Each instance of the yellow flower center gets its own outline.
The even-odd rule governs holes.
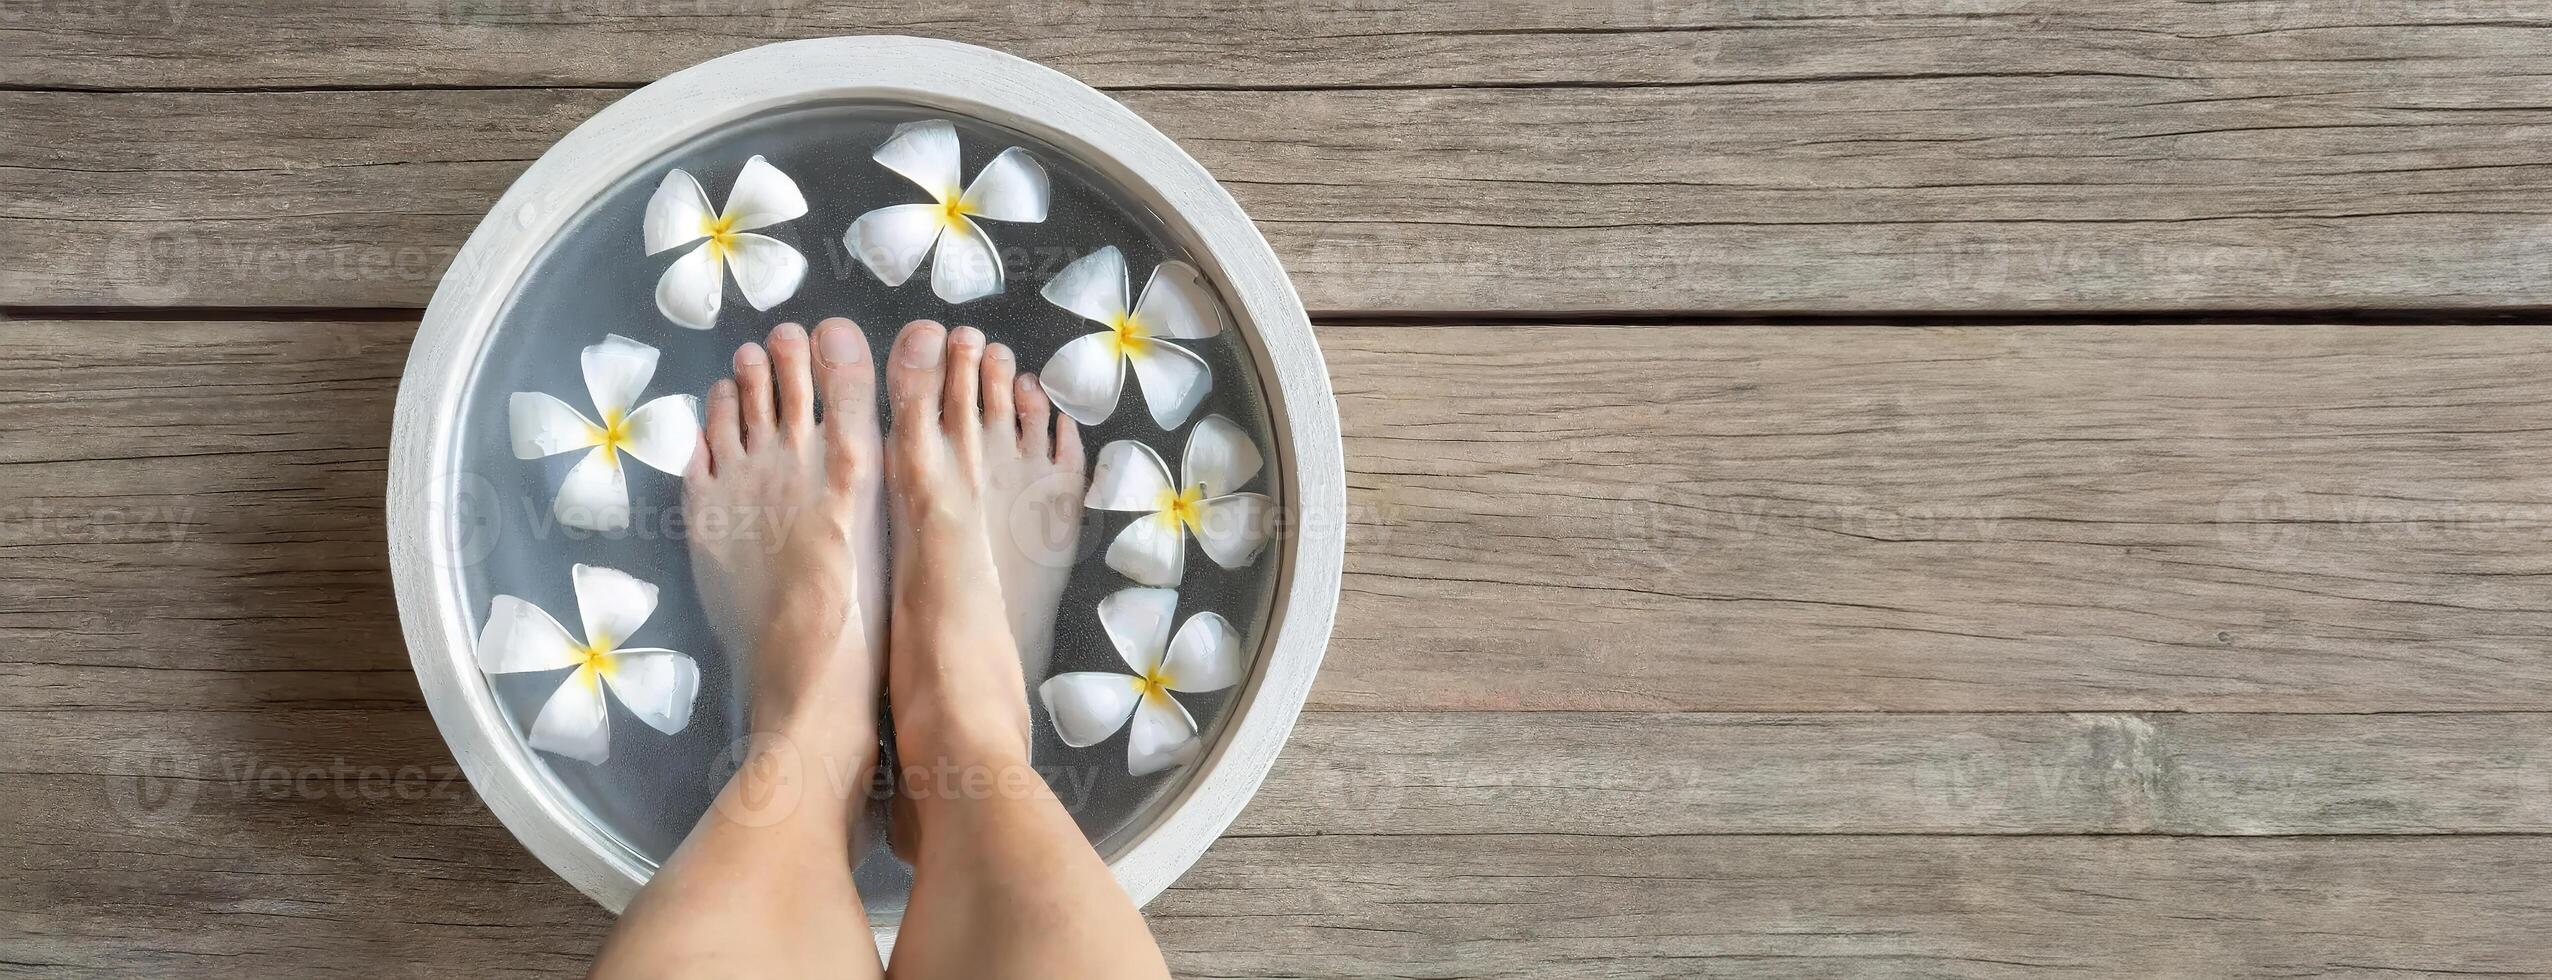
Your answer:
[[[613,644],[607,640],[587,645],[579,649],[581,675],[590,683],[596,682],[613,671],[616,661]]]
[[[1114,340],[1120,354],[1132,354],[1141,352],[1151,341],[1147,331],[1130,313],[1118,313],[1110,325]]]
[[[961,192],[951,191],[943,200],[941,204],[943,219],[947,224],[954,225],[972,213],[972,209],[962,199]]]
[[[1201,528],[1202,513],[1201,504],[1205,495],[1202,485],[1198,484],[1179,491],[1163,491],[1157,503],[1156,510],[1193,534]]]
[[[617,467],[619,463],[618,455],[629,439],[628,415],[618,411],[605,411],[601,425],[591,427],[591,433],[608,464]]]
[[[700,231],[707,239],[707,245],[713,258],[723,259],[727,255],[732,253],[738,233],[735,227],[737,221],[733,215],[720,215],[703,220]]]
[[[1171,680],[1164,665],[1156,667],[1144,675],[1134,678],[1134,682],[1138,692],[1143,698],[1157,700],[1167,700]]]

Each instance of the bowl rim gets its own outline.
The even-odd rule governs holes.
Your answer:
[[[637,89],[582,123],[546,151],[507,189],[458,250],[424,313],[397,391],[385,505],[394,588],[411,661],[431,714],[470,783],[501,822],[559,877],[617,914],[652,873],[651,865],[570,806],[502,712],[476,665],[460,573],[474,558],[454,515],[473,493],[494,492],[458,467],[459,408],[500,309],[541,248],[591,199],[662,152],[718,126],[766,112],[828,102],[885,101],[965,115],[1043,138],[1119,184],[1179,235],[1228,301],[1268,404],[1283,517],[1273,554],[1277,582],[1258,654],[1215,739],[1179,790],[1107,858],[1116,880],[1139,906],[1157,895],[1190,866],[1246,805],[1279,753],[1308,695],[1329,637],[1344,564],[1345,478],[1334,398],[1308,318],[1277,257],[1232,196],[1175,143],[1117,101],[1061,72],[988,48],[936,39],[871,34],[772,43],[724,55]],[[891,948],[895,924],[875,926],[880,948]]]

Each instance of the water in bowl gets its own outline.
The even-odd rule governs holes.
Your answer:
[[[464,577],[471,615],[484,617],[495,594],[521,596],[576,629],[569,569],[578,562],[622,569],[662,589],[657,613],[629,643],[688,652],[702,668],[701,692],[689,727],[662,735],[611,704],[611,760],[599,766],[538,752],[560,794],[600,831],[651,863],[664,860],[707,807],[735,765],[744,719],[735,650],[721,648],[708,629],[690,573],[677,477],[627,466],[633,515],[627,530],[605,533],[562,526],[549,507],[575,453],[524,462],[510,453],[507,401],[513,391],[547,392],[589,411],[579,368],[579,351],[614,332],[660,349],[662,361],[644,396],[703,391],[726,372],[734,349],[783,322],[850,316],[863,326],[880,361],[899,326],[920,317],[974,326],[1017,351],[1022,369],[1040,368],[1059,346],[1098,327],[1044,301],[1039,289],[1067,264],[1107,244],[1121,249],[1137,292],[1158,262],[1180,258],[1200,266],[1164,220],[1093,169],[1044,141],[950,113],[890,105],[847,103],[804,107],[754,117],[704,134],[626,174],[572,217],[542,250],[503,309],[469,385],[458,457],[475,494],[474,544]],[[846,251],[841,235],[857,216],[878,207],[927,201],[924,191],[870,159],[898,123],[947,118],[958,128],[967,178],[1006,147],[1025,147],[1052,179],[1052,206],[1043,223],[983,223],[1001,251],[1007,282],[996,296],[951,306],[932,293],[928,264],[900,287],[887,287]],[[729,284],[715,330],[678,327],[657,310],[653,292],[659,273],[681,250],[646,256],[641,228],[648,200],[667,170],[688,170],[719,206],[745,161],[760,154],[797,182],[810,207],[803,217],[760,231],[796,247],[810,266],[796,295],[767,311],[754,311]],[[1147,826],[1193,770],[1188,766],[1145,777],[1128,776],[1123,733],[1087,749],[1065,747],[1032,693],[1042,676],[1030,676],[1036,764],[1092,842],[1107,854]],[[1207,360],[1214,390],[1177,431],[1160,430],[1132,382],[1111,418],[1082,432],[1090,454],[1112,439],[1142,440],[1175,467],[1193,421],[1217,413],[1240,423],[1269,461],[1250,489],[1280,498],[1277,455],[1262,394],[1239,333],[1184,345]],[[1101,561],[1106,545],[1130,515],[1085,511],[1075,569],[1063,595],[1049,671],[1126,670],[1094,618],[1099,599],[1132,584]],[[1226,571],[1190,547],[1180,593],[1179,618],[1212,609],[1240,630],[1244,652],[1258,650],[1274,590],[1275,549],[1242,568]],[[894,921],[910,888],[910,871],[872,838],[855,876],[880,923]],[[559,672],[489,677],[520,738],[560,678]],[[1241,686],[1207,695],[1179,695],[1210,745]]]

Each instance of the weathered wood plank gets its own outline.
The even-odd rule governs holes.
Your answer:
[[[137,0],[131,3],[54,4],[12,12],[10,61],[0,65],[0,85],[131,90],[226,87],[633,86],[733,50],[778,40],[869,33],[936,36],[1003,49],[1073,73],[1100,87],[1308,87],[1708,83],[1839,74],[1922,75],[1954,71],[2260,74],[2375,56],[2393,73],[2485,71],[2446,63],[2536,53],[2541,11],[2509,0],[2363,0],[2341,5],[2286,1],[2192,4],[2140,0],[2098,5],[2048,5],[2022,0],[1800,0],[1774,7],[1720,0],[1633,3],[1587,0],[1215,4],[1088,0],[1067,4],[965,0],[926,7],[887,0],[766,0],[716,5],[678,2],[607,9],[525,0],[350,0],[321,8],[279,7],[270,0]]]
[[[2174,978],[2543,976],[2540,937],[2552,924],[2552,852],[2544,838],[1766,837],[1760,838],[1595,836],[1302,836],[1226,838],[1151,908],[1150,920],[1180,976],[1505,976],[1591,973],[1625,977],[2032,977],[2056,973]],[[550,878],[492,828],[405,827],[380,814],[305,822],[344,806],[327,800],[196,797],[187,820],[124,829],[68,807],[80,787],[13,777],[6,822],[11,908],[0,916],[13,970],[48,976],[339,976],[351,960],[375,976],[577,975],[598,943],[607,916]]]
[[[1747,715],[1316,711],[1305,715],[1276,768],[1233,834],[1484,834],[2155,833],[2185,835],[2510,833],[2552,831],[2552,715],[2534,713],[2403,715],[2161,714],[1889,714]]]
[[[1421,835],[1596,833],[1622,836],[1820,834],[2163,834],[2196,836],[2552,833],[2552,716],[2536,713],[2321,715],[2251,714],[1697,714],[1312,711],[1304,715],[1276,768],[1231,833],[1246,836],[1306,834]],[[205,685],[190,703],[121,703],[116,670],[86,671],[93,703],[70,709],[0,709],[0,734],[12,748],[9,777],[70,780],[92,811],[139,823],[179,821],[203,793],[258,799],[323,794],[347,811],[304,815],[348,829],[365,820],[394,819],[405,826],[476,827],[488,818],[459,776],[409,681],[403,698],[356,706],[272,707],[239,703],[222,684]],[[1050,766],[1121,766],[1122,748],[1040,759]]]
[[[1150,910],[1153,925],[1180,976],[1551,976],[1765,978],[2034,978],[2050,976],[2185,978],[2547,977],[2542,936],[2552,925],[2552,852],[2542,838],[2247,840],[2144,838],[1626,838],[1572,835],[1525,837],[1334,837],[1226,838]]]
[[[1634,327],[1324,328],[1348,433],[1353,520],[1346,594],[1315,707],[1394,710],[2539,710],[2552,686],[2552,608],[2542,600],[2552,509],[2539,462],[2552,453],[2552,403],[2534,392],[2552,365],[2552,327],[2245,327],[1709,328]],[[0,698],[22,707],[99,704],[88,670],[120,671],[114,698],[182,706],[206,683],[251,702],[298,705],[394,700],[407,688],[377,530],[387,416],[408,324],[0,323],[0,498],[30,518],[1,524],[0,637],[35,645]],[[190,672],[175,651],[236,673]]]
[[[1578,7],[1481,4],[1296,12],[1134,14],[1117,6],[982,26],[987,39],[1048,37],[1030,53],[1059,54],[1120,93],[1208,165],[1261,223],[1315,310],[1670,311],[2530,307],[2552,303],[2552,238],[2542,234],[2552,138],[2552,31],[2489,0],[2448,3],[2035,5],[1928,3],[1767,12],[1755,5],[1619,6],[1592,23]],[[0,93],[0,165],[11,172],[0,213],[0,305],[414,306],[423,303],[449,253],[526,161],[620,92],[585,88]],[[392,56],[421,82],[636,81],[712,51],[873,15],[789,12],[778,29],[748,29],[756,16],[589,21],[547,9],[494,12],[383,0],[319,13],[285,45],[242,44],[231,30],[151,32],[143,16],[102,31],[38,17],[14,30],[41,55],[0,69],[112,85],[210,71],[196,82],[272,84],[354,76],[375,87]],[[245,57],[171,63],[200,45]],[[185,15],[222,25],[226,0]]]
[[[139,0],[124,6],[60,5],[13,17],[12,59],[0,68],[0,84],[130,89],[219,87],[637,85],[709,58],[772,40],[870,33],[934,36],[994,47],[1057,67],[1101,86],[1318,86],[1696,81],[1706,77],[1732,31],[1768,37],[1805,54],[1819,49],[1770,36],[1784,25],[1751,21],[1740,11],[1680,10],[1588,0],[1534,3],[1328,4],[1213,4],[1086,0],[1072,4],[973,2],[924,7],[908,3],[790,0],[589,10],[531,0],[361,0],[314,9],[290,8],[291,31],[262,30],[285,13],[266,0]],[[1884,47],[1912,31],[1850,20],[1791,22],[1791,33],[1813,33],[1828,43]],[[1978,23],[1947,3],[1907,5],[1934,32]]]

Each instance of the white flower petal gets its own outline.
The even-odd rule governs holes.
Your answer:
[[[934,293],[945,302],[955,304],[997,294],[1003,289],[1003,268],[994,244],[972,220],[961,218],[949,224],[941,237],[933,259],[932,282]]]
[[[1206,499],[1200,503],[1196,532],[1201,547],[1211,559],[1224,568],[1238,568],[1248,564],[1272,538],[1273,503],[1271,498],[1258,493],[1240,493]]]
[[[1148,674],[1163,662],[1168,648],[1178,596],[1174,590],[1163,588],[1125,588],[1104,597],[1097,605],[1098,619],[1121,658],[1138,675]]]
[[[622,452],[659,471],[675,475],[683,474],[694,451],[700,444],[699,398],[689,395],[668,395],[650,401],[630,414],[626,420]]]
[[[589,646],[607,650],[618,648],[650,618],[658,603],[658,588],[625,572],[609,567],[579,564],[572,568],[573,586]]]
[[[861,215],[844,234],[844,246],[887,286],[894,287],[905,283],[930,251],[945,228],[944,211],[934,204],[909,204],[877,209]]]
[[[809,208],[795,181],[757,154],[746,162],[730,190],[722,216],[733,219],[730,231],[746,231],[790,220],[804,215]]]
[[[1217,414],[1201,419],[1191,432],[1183,454],[1180,479],[1182,488],[1202,485],[1205,496],[1216,497],[1228,494],[1247,484],[1263,467],[1263,458],[1250,438],[1230,418]]]
[[[1044,169],[1024,148],[1012,147],[1005,150],[986,165],[964,191],[961,200],[968,212],[986,219],[1010,222],[1041,222],[1047,217],[1050,201],[1049,179]]]
[[[630,511],[625,472],[606,453],[596,450],[589,453],[571,469],[562,483],[553,507],[553,514],[567,526],[603,531],[618,531],[628,527]]]
[[[655,299],[660,312],[672,322],[685,327],[704,330],[714,328],[722,300],[722,264],[713,248],[703,245],[682,256],[670,264],[660,278],[655,291]]]
[[[1149,446],[1132,440],[1118,440],[1104,445],[1098,454],[1084,506],[1094,509],[1125,512],[1130,511],[1153,512],[1163,506],[1162,498],[1172,491],[1168,467]]]
[[[1039,375],[1041,386],[1055,406],[1083,425],[1096,425],[1111,416],[1120,399],[1125,373],[1125,365],[1113,333],[1092,333],[1068,342],[1051,358]]]
[[[553,617],[524,599],[502,594],[495,596],[476,648],[476,659],[483,672],[495,674],[558,669],[581,662],[581,647]]]
[[[697,181],[685,171],[677,169],[667,173],[649,200],[644,216],[643,233],[646,254],[651,255],[706,237],[707,226],[715,216],[707,196]]]
[[[790,298],[800,286],[807,269],[807,261],[798,251],[774,238],[757,234],[738,234],[733,237],[731,254],[727,266],[747,301],[757,310],[766,310]]]
[[[1193,759],[1198,748],[1196,723],[1182,705],[1166,695],[1143,697],[1134,711],[1128,745],[1128,766],[1130,775],[1143,776],[1175,767]]]
[[[1119,249],[1112,244],[1074,261],[1054,276],[1041,291],[1042,297],[1052,304],[1087,319],[1113,329],[1116,319],[1128,312],[1129,303],[1126,267]]]
[[[1156,340],[1128,349],[1126,358],[1143,393],[1148,408],[1157,425],[1164,430],[1171,430],[1182,424],[1212,389],[1210,371],[1201,357],[1172,343]]]
[[[666,734],[676,734],[687,728],[698,692],[700,673],[692,657],[670,650],[654,648],[634,648],[615,651],[603,677],[621,703],[646,724]]]
[[[1114,734],[1132,714],[1139,696],[1135,677],[1107,672],[1072,672],[1054,676],[1039,686],[1039,694],[1058,733],[1067,746],[1079,748],[1096,744]]]
[[[1156,267],[1134,312],[1136,321],[1149,335],[1185,340],[1203,339],[1218,335],[1226,329],[1227,313],[1198,269],[1184,262],[1170,260]]]
[[[534,459],[600,444],[602,432],[597,425],[563,401],[547,394],[534,392],[514,392],[509,399],[509,423],[513,453],[519,459]]]
[[[873,160],[910,180],[943,203],[959,194],[959,140],[954,126],[946,120],[928,120],[906,123],[898,126],[887,141],[873,153]]]
[[[1106,564],[1137,583],[1160,587],[1175,587],[1183,578],[1184,536],[1176,519],[1166,513],[1153,513],[1137,518],[1115,537],[1105,557]]]
[[[594,406],[606,418],[624,414],[635,404],[657,368],[659,357],[658,349],[613,333],[601,342],[583,349],[581,359],[583,377]]]
[[[529,743],[534,748],[597,765],[604,763],[609,757],[608,717],[598,677],[592,668],[580,668],[569,675],[538,712],[532,726]]]
[[[1182,693],[1202,693],[1220,690],[1239,682],[1245,674],[1238,631],[1220,615],[1212,612],[1201,612],[1187,619],[1170,643],[1163,670],[1166,686]]]

